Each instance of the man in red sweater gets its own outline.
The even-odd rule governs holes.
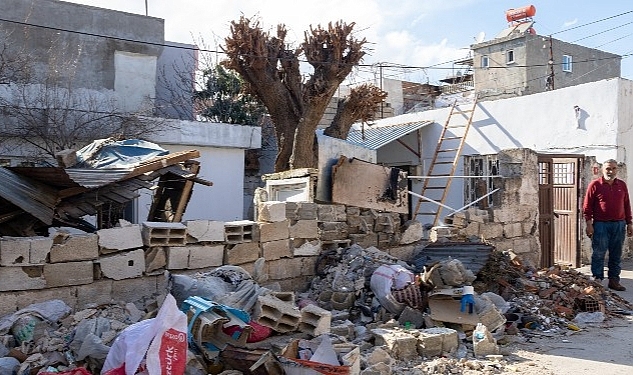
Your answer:
[[[623,291],[627,289],[620,284],[621,263],[622,249],[626,233],[629,237],[633,236],[633,229],[631,209],[628,190],[624,181],[617,178],[617,161],[610,159],[602,163],[602,176],[590,182],[583,202],[583,214],[586,221],[586,235],[592,239],[592,247],[591,270],[594,277],[599,280],[604,279],[604,258],[608,251],[608,288],[618,291]]]

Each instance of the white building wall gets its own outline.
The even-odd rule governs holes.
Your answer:
[[[173,121],[173,128],[169,131],[159,135],[153,135],[151,141],[172,152],[186,151],[194,149],[200,151],[200,158],[194,159],[200,162],[199,177],[214,183],[210,187],[195,183],[192,196],[184,215],[183,220],[206,219],[224,221],[243,220],[244,172],[244,149],[261,148],[261,128],[258,127],[218,123],[183,121]],[[137,206],[137,217],[140,222],[146,220],[152,200],[149,193],[139,198]]]
[[[478,155],[495,154],[504,149],[519,148],[529,148],[541,153],[564,154],[576,154],[595,157],[600,162],[612,157],[628,165],[633,162],[633,81],[620,78],[614,78],[535,94],[493,101],[479,102],[473,122],[461,155]],[[425,174],[433,156],[442,127],[449,115],[449,107],[405,115],[388,119],[389,123],[404,123],[418,120],[430,120],[436,123],[421,128],[421,139],[423,152],[422,169]],[[459,209],[463,204],[463,179],[455,178],[452,183],[447,205]],[[410,152],[403,147],[393,151],[402,155],[392,155],[391,159],[406,158]],[[422,185],[419,181],[413,185],[413,192],[420,193]],[[627,184],[633,188],[633,173],[627,173]],[[459,165],[454,175],[463,175],[463,166]],[[379,158],[378,163],[384,162]]]

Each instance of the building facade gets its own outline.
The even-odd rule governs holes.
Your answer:
[[[621,56],[600,50],[569,43],[546,36],[536,35],[524,30],[524,32],[512,32],[508,35],[472,45],[475,89],[480,100],[491,100],[537,93],[621,76]]]

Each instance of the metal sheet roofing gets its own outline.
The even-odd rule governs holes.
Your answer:
[[[371,149],[376,150],[384,146],[389,143],[409,134],[425,126],[433,123],[435,121],[424,120],[407,123],[376,127],[365,126],[364,130],[351,128],[346,141]]]

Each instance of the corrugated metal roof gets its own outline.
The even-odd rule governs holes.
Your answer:
[[[0,178],[3,182],[0,185],[0,196],[25,211],[49,225],[52,224],[55,204],[57,203],[56,195],[57,191],[42,183],[17,174],[5,168],[0,167]]]
[[[406,123],[376,127],[365,126],[364,131],[360,129],[351,129],[347,137],[347,141],[371,149],[376,150],[391,142],[396,140],[434,122],[434,121],[425,120]]]
[[[483,243],[449,242],[443,243],[437,242],[428,244],[421,249],[415,257],[413,262],[417,272],[421,272],[424,266],[450,258],[460,260],[465,267],[470,270],[476,275],[487,263],[491,253],[494,249],[494,246]]]

